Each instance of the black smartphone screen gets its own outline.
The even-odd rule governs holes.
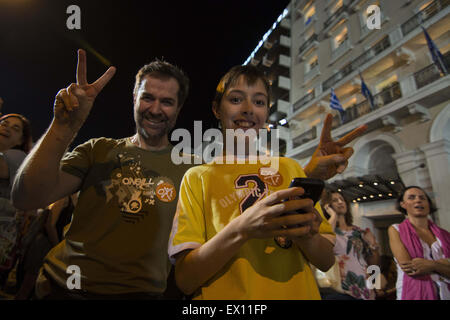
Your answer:
[[[323,180],[311,178],[293,178],[289,186],[290,187],[299,187],[303,188],[306,192],[299,198],[305,199],[303,198],[308,198],[313,200],[314,204],[315,205],[320,198],[324,187],[324,183]],[[305,213],[301,210],[297,210],[298,213]]]
[[[320,198],[324,187],[324,183],[323,180],[311,178],[293,178],[289,186],[290,187],[302,187],[305,191],[305,193],[300,197],[303,198],[308,198],[313,200],[315,205]]]

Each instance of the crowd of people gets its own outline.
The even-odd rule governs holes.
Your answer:
[[[156,60],[142,67],[137,74],[133,94],[136,135],[119,139],[94,138],[66,152],[88,116],[97,96],[115,74],[115,68],[111,67],[92,84],[87,81],[86,51],[79,49],[76,82],[58,92],[54,105],[54,117],[48,129],[32,149],[30,122],[23,115],[9,114],[0,118],[0,254],[0,284],[4,289],[11,271],[15,271],[14,299],[77,299],[157,299],[324,299],[328,300],[421,299],[450,299],[450,234],[430,221],[430,215],[435,209],[431,200],[421,188],[413,186],[405,189],[398,201],[398,208],[406,216],[402,223],[389,228],[390,246],[394,257],[382,256],[378,242],[372,231],[354,225],[350,205],[341,193],[325,190],[319,204],[302,197],[306,190],[297,187],[289,188],[290,181],[298,176],[326,180],[344,171],[354,150],[346,145],[364,133],[368,126],[361,126],[336,141],[331,138],[332,114],[326,116],[319,143],[308,164],[303,168],[293,159],[282,157],[274,159],[278,165],[274,168],[262,162],[236,161],[250,158],[249,138],[244,139],[247,148],[241,149],[224,145],[225,153],[217,156],[213,162],[195,166],[187,163],[176,165],[171,161],[172,147],[169,136],[189,92],[189,79],[181,69],[166,61]],[[268,118],[271,98],[270,84],[264,73],[252,66],[235,66],[223,76],[217,87],[211,108],[223,131],[241,129],[245,131],[263,129]],[[382,266],[380,286],[369,286],[367,269],[371,265]],[[237,160],[232,163],[221,161],[225,158]],[[224,144],[236,144],[236,139]]]

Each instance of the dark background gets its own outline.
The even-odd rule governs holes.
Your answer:
[[[136,73],[141,66],[156,58],[162,58],[181,67],[191,79],[190,93],[178,119],[176,128],[185,128],[193,132],[193,120],[203,120],[203,131],[216,125],[211,109],[211,103],[215,88],[220,78],[230,67],[243,63],[288,4],[289,0],[250,0],[140,1],[136,0],[120,1],[92,0],[88,1],[66,0],[0,0],[0,97],[4,99],[3,113],[21,113],[32,121],[34,142],[43,134],[51,122],[54,97],[58,91],[75,81],[77,47],[87,49],[88,81],[94,82],[108,67],[88,49],[93,49],[117,67],[117,74],[99,95],[88,119],[72,145],[80,144],[90,138],[103,136],[117,138],[133,135],[134,131],[132,92]],[[65,13],[70,4],[77,4],[81,10],[81,30],[69,30],[65,25],[70,14]]]

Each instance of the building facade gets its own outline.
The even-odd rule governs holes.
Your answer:
[[[285,114],[287,124],[281,127],[281,136],[286,142],[286,156],[296,159],[301,165],[305,165],[309,160],[319,141],[324,118],[329,111],[334,114],[332,137],[338,138],[363,124],[367,124],[369,128],[364,135],[351,144],[355,151],[345,172],[329,181],[329,186],[341,192],[352,201],[356,224],[362,227],[371,227],[377,230],[378,236],[387,247],[386,227],[403,218],[394,208],[395,198],[404,186],[417,185],[425,189],[433,198],[438,208],[433,218],[437,224],[450,231],[450,128],[450,76],[448,72],[450,64],[450,0],[415,0],[405,1],[366,0],[292,0],[282,21],[289,30],[290,68],[288,73],[283,76],[289,80],[289,100],[284,93],[281,111],[274,111],[276,121]],[[443,56],[444,72],[433,61],[422,27],[426,29]],[[344,110],[343,114],[330,108],[330,95],[333,88]],[[373,95],[373,100],[365,98],[361,90],[363,80]]]

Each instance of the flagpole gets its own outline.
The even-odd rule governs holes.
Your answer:
[[[420,25],[422,29],[426,39],[427,45],[429,49],[432,59],[434,63],[438,68],[440,72],[440,74],[444,76],[448,74],[448,71],[442,58],[443,57],[441,53],[434,42],[431,38],[431,37],[426,30],[426,29],[421,23]]]

